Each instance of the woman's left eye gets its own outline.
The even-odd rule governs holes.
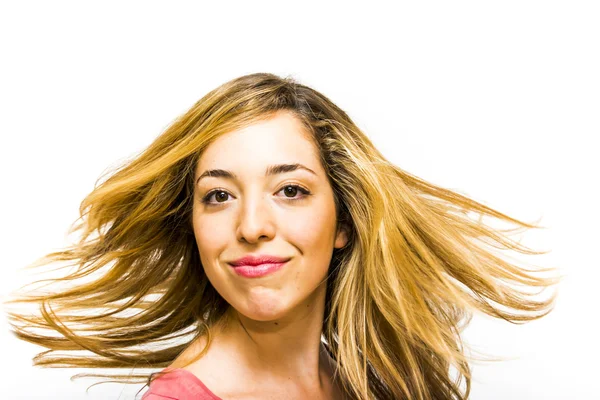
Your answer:
[[[310,195],[310,192],[302,187],[298,185],[286,185],[278,192],[284,191],[284,193],[285,197],[290,199],[291,200],[300,200],[309,195]],[[295,197],[298,191],[300,191],[303,195],[303,196],[296,198]],[[286,196],[290,193],[291,197]]]

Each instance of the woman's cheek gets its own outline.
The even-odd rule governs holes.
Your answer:
[[[309,209],[304,212],[295,214],[287,220],[291,222],[286,225],[287,235],[293,243],[297,245],[302,251],[315,251],[322,247],[325,248],[329,246],[329,242],[333,240],[334,220],[334,215],[328,211],[328,207],[324,205],[320,205]]]
[[[210,218],[203,216],[199,216],[194,221],[194,233],[199,250],[203,254],[212,256],[222,248],[226,246],[228,239],[231,235],[231,226],[225,221],[215,218]]]

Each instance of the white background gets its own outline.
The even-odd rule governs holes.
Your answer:
[[[55,2],[2,2],[0,8],[0,156],[2,218],[0,300],[25,280],[16,270],[44,254],[66,244],[66,230],[77,217],[78,206],[103,171],[145,148],[170,122],[211,89],[237,76],[262,71],[291,76],[327,95],[353,118],[388,158],[406,170],[443,187],[455,189],[515,217],[532,222],[539,218],[546,229],[526,232],[523,243],[551,252],[530,261],[539,265],[560,268],[565,275],[555,310],[547,318],[520,326],[476,316],[464,338],[478,350],[511,360],[474,367],[472,399],[600,399],[597,387],[599,368],[598,287],[600,265],[596,253],[599,234],[598,191],[600,110],[600,13],[597,1],[457,1],[388,3],[274,2],[162,2],[141,1]],[[1,399],[130,399],[137,388],[114,384],[94,386],[86,396],[85,388],[95,381],[69,381],[75,370],[32,368],[31,357],[40,350],[9,335],[5,318],[0,319]]]

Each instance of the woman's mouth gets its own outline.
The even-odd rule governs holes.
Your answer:
[[[265,276],[273,273],[277,271],[283,267],[287,262],[270,263],[266,263],[257,265],[246,265],[232,266],[230,263],[230,266],[234,271],[238,275],[249,278],[256,278]]]

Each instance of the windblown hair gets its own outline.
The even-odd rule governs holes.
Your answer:
[[[542,301],[535,296],[561,279],[538,274],[552,269],[528,269],[503,259],[497,250],[510,250],[529,255],[545,254],[528,248],[509,237],[508,233],[540,226],[519,221],[456,192],[433,185],[410,174],[385,159],[347,114],[322,94],[287,77],[258,73],[236,78],[211,91],[175,121],[144,151],[100,180],[80,205],[80,216],[69,232],[80,232],[79,241],[61,251],[53,252],[36,262],[36,266],[64,263],[73,270],[52,283],[68,285],[60,290],[21,293],[12,303],[40,305],[36,313],[8,312],[15,336],[49,349],[33,358],[36,365],[57,367],[114,368],[166,368],[195,339],[203,335],[209,339],[230,306],[212,286],[204,272],[192,228],[191,217],[195,168],[202,151],[221,135],[283,111],[294,113],[313,138],[334,193],[338,225],[348,229],[348,245],[334,251],[328,277],[323,332],[326,348],[338,366],[336,372],[350,398],[440,400],[469,398],[471,377],[469,362],[460,334],[478,311],[516,324],[543,317],[552,310],[557,292]],[[485,215],[517,228],[500,230],[482,222]],[[134,375],[110,375],[127,382]],[[530,293],[529,288],[542,288],[538,293]]]

